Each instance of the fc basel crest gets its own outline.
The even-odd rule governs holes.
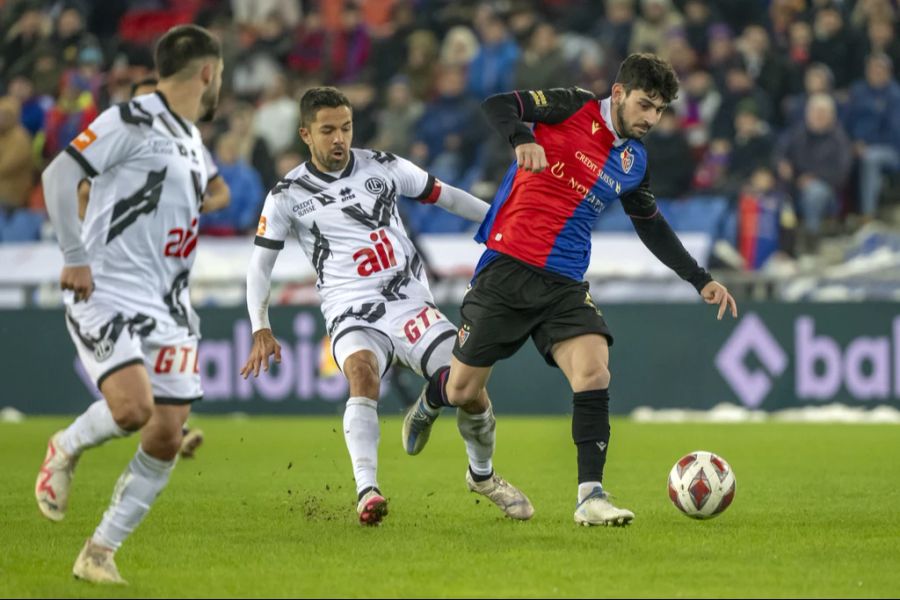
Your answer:
[[[621,153],[621,163],[623,171],[626,175],[630,170],[634,162],[634,156],[632,152],[626,147]]]

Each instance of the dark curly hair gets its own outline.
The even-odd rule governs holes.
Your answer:
[[[624,85],[627,94],[636,89],[642,90],[652,96],[659,95],[667,105],[677,97],[679,86],[679,80],[670,64],[657,56],[649,53],[635,53],[628,56],[621,64],[615,82]]]

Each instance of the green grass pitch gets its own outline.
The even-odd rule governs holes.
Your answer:
[[[615,419],[605,483],[619,504],[637,513],[629,528],[587,528],[574,525],[575,464],[567,417],[499,417],[496,469],[528,493],[537,510],[532,522],[504,520],[497,507],[467,491],[464,481],[465,451],[449,412],[439,420],[427,449],[415,458],[402,453],[398,416],[383,418],[379,478],[391,510],[382,527],[364,529],[357,524],[352,476],[338,417],[233,419],[198,415],[191,423],[205,430],[207,438],[196,459],[181,461],[150,514],[116,556],[120,571],[131,585],[126,588],[97,587],[72,579],[71,564],[105,509],[115,481],[135,449],[136,439],[116,440],[86,453],[79,464],[66,521],[51,524],[40,516],[33,498],[34,480],[50,434],[70,421],[66,418],[34,418],[20,424],[0,424],[0,596],[57,597],[224,597],[233,596],[368,597],[565,597],[897,597],[900,584],[900,429],[881,425],[707,424],[640,424]],[[718,452],[732,464],[738,481],[735,503],[719,518],[698,523],[680,514],[669,502],[664,484],[670,467],[682,454],[700,449]]]

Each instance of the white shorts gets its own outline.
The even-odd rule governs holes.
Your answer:
[[[66,310],[66,324],[81,361],[89,375],[99,388],[108,376],[125,367],[135,364],[143,364],[149,375],[155,402],[159,404],[187,404],[201,399],[202,391],[198,366],[198,339],[189,329],[170,323],[160,323],[155,319],[141,313],[129,313],[91,299],[86,302],[69,305]]]
[[[356,313],[349,312],[350,318],[337,319],[330,327],[332,350],[336,363],[343,372],[343,364],[349,356],[361,350],[370,350],[376,355],[382,377],[396,360],[421,375],[429,378],[438,368],[449,365],[457,328],[435,306],[419,300],[403,301],[387,302]]]

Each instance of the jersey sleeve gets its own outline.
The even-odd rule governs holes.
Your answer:
[[[432,204],[436,202],[440,195],[441,185],[440,181],[410,161],[401,157],[396,157],[395,166],[393,166],[394,177],[398,184],[398,193],[423,203]]]
[[[90,178],[113,168],[128,159],[139,147],[144,138],[134,128],[152,124],[152,116],[141,114],[136,106],[118,105],[107,109],[102,113],[67,146],[65,151],[77,161]],[[126,113],[131,122],[125,120]]]
[[[577,87],[540,90],[520,90],[491,96],[482,103],[482,108],[493,127],[514,147],[521,144],[533,142],[535,138],[532,131],[525,123],[538,123],[559,124],[577,112],[588,102],[597,98],[591,92]]]
[[[284,213],[279,195],[275,195],[270,192],[266,198],[260,218],[254,244],[269,249],[280,250],[284,248],[284,242],[291,230],[291,221]]]

